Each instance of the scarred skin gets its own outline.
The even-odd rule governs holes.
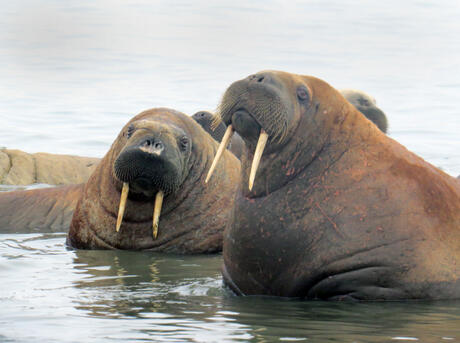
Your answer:
[[[316,78],[268,70],[231,84],[223,97],[220,114],[226,125],[232,124],[248,146],[242,158],[242,174],[231,219],[224,235],[224,282],[238,294],[251,295],[270,295],[313,299],[350,300],[453,299],[460,297],[460,182],[425,161],[383,133],[348,102],[340,93],[325,82]],[[255,147],[261,127],[269,134],[269,140],[262,157],[252,191],[248,191],[248,176]]]
[[[160,108],[146,111],[133,118],[122,130],[110,149],[88,181],[73,216],[68,237],[68,244],[76,248],[95,249],[116,249],[147,250],[177,253],[204,253],[221,251],[222,246],[222,234],[229,217],[236,185],[240,171],[239,162],[233,154],[226,152],[224,161],[208,186],[204,188],[204,180],[218,145],[204,130],[189,117],[171,109]],[[178,189],[166,194],[163,203],[159,225],[158,237],[154,239],[152,235],[152,218],[156,189],[142,189],[142,181],[131,186],[122,225],[118,234],[115,229],[122,185],[114,170],[114,164],[121,152],[131,147],[133,140],[139,141],[143,137],[156,139],[161,131],[165,151],[172,151],[171,156],[183,156],[173,161],[181,170],[177,177],[179,181]],[[178,131],[189,138],[190,149],[182,153],[169,143],[175,136]],[[130,126],[135,126],[134,133],[128,133]],[[154,167],[146,164],[146,168]]]

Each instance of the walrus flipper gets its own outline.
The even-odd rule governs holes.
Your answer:
[[[78,200],[83,190],[83,184],[72,185],[23,191],[16,191],[0,193],[0,233],[20,233],[43,232],[67,232],[69,227],[72,216]]]

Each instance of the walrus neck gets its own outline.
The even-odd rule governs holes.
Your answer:
[[[302,121],[279,149],[263,156],[258,170],[252,191],[248,191],[248,179],[252,161],[253,153],[246,150],[242,158],[242,176],[240,187],[244,196],[251,198],[263,197],[282,188],[301,175],[313,179],[322,175],[348,151],[351,143],[358,141],[352,137],[356,135],[365,136],[367,131],[359,128],[356,122],[358,118],[355,112],[345,108],[338,113],[334,114],[334,125],[320,125],[312,128],[311,121]]]

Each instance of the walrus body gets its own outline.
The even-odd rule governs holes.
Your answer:
[[[210,187],[203,188],[205,174],[217,149],[217,143],[197,124],[188,116],[169,109],[162,108],[146,111],[133,118],[125,127],[88,181],[73,216],[68,237],[68,244],[76,248],[95,249],[128,249],[137,250],[144,249],[180,253],[203,253],[220,251],[222,247],[222,234],[229,217],[237,180],[240,172],[239,161],[229,152],[224,153],[225,159]],[[129,194],[121,226],[117,233],[116,228],[117,216],[123,184],[129,184]],[[152,233],[152,215],[157,204],[156,199],[160,192],[165,195],[159,219],[159,230],[156,239]]]
[[[27,185],[37,183],[41,183],[53,185],[76,184],[86,182],[89,177],[99,162],[99,158],[84,157],[69,155],[42,153],[38,153],[30,154],[19,150],[5,149],[0,149],[0,183],[10,185]]]
[[[445,299],[460,298],[460,185],[458,181],[425,161],[382,133],[346,100],[338,91],[319,79],[280,72],[261,72],[233,84],[227,89],[220,107],[222,120],[239,133],[247,146],[242,157],[242,174],[231,219],[224,235],[224,280],[237,294],[300,297],[309,299],[352,300]],[[267,133],[268,137],[252,189],[247,189],[253,155],[260,135]]]
[[[23,190],[0,193],[0,233],[6,233],[54,232],[67,232],[71,221],[74,210],[83,190],[83,184],[77,185],[70,185],[48,188],[29,190]]]
[[[197,123],[201,125],[203,129],[213,137],[217,142],[221,142],[227,127],[224,123],[220,121],[213,128],[213,124],[215,120],[215,115],[207,111],[200,111],[195,113],[192,117]],[[234,134],[228,147],[227,147],[239,160],[243,152],[244,142],[238,134]]]

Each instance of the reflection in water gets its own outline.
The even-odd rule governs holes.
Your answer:
[[[307,340],[311,342],[387,342],[393,340],[417,339],[422,342],[452,341],[460,339],[460,302],[434,302],[348,303],[290,300],[271,297],[236,297],[222,287],[220,274],[221,256],[178,256],[144,252],[67,250],[64,244],[65,234],[30,234],[26,235],[2,234],[0,238],[0,271],[2,278],[0,293],[0,340],[16,342],[31,341],[55,342],[108,341],[112,340],[223,342],[249,341],[260,342]],[[23,326],[27,320],[27,331]]]
[[[160,340],[159,336],[167,337],[173,333],[174,337],[186,339],[195,336],[210,339],[210,331],[225,341],[226,337],[239,338],[242,325],[233,323],[233,319],[227,320],[218,314],[224,294],[221,285],[220,269],[221,255],[201,256],[178,256],[144,252],[114,251],[96,251],[76,250],[73,266],[77,273],[83,276],[74,282],[74,286],[79,289],[80,296],[75,300],[75,308],[83,312],[89,317],[118,319],[119,320],[134,318],[144,321],[141,330],[142,334],[155,336]],[[245,340],[249,337],[243,332]]]
[[[99,290],[88,298],[82,298],[77,308],[91,311],[92,315],[103,316],[109,315],[142,317],[142,313],[151,312],[168,311],[172,310],[176,314],[181,307],[175,305],[186,304],[181,298],[193,295],[198,295],[206,297],[210,287],[214,285],[220,286],[220,256],[167,256],[160,254],[144,252],[114,251],[99,251],[75,250],[74,268],[86,276],[75,282],[75,287],[87,291]],[[176,296],[171,299],[171,293]],[[105,290],[101,293],[99,289]]]
[[[460,338],[460,329],[459,325],[460,315],[459,302],[405,302],[383,303],[376,302],[364,303],[350,303],[314,301],[309,302],[271,298],[253,297],[249,298],[229,298],[224,301],[224,307],[234,313],[229,316],[252,328],[251,333],[261,341],[269,341],[283,337],[299,338],[304,337],[314,341],[361,342],[378,342],[387,341],[395,337],[412,337],[424,342],[440,341],[443,337],[456,339]]]

